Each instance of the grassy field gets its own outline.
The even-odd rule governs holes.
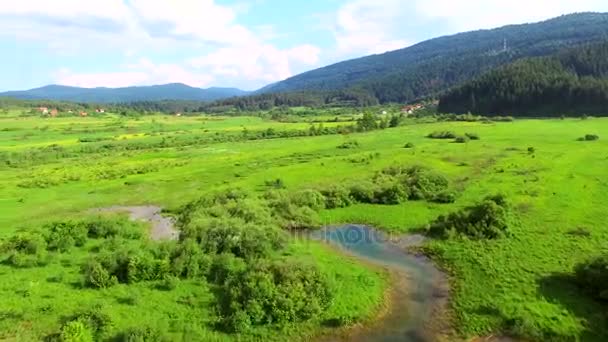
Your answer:
[[[323,223],[368,223],[387,230],[404,232],[416,230],[438,216],[475,203],[490,194],[505,193],[515,211],[510,237],[489,241],[461,239],[431,240],[425,248],[451,275],[453,289],[451,303],[456,319],[455,328],[464,338],[505,332],[539,340],[559,340],[604,341],[608,339],[606,308],[584,295],[566,279],[575,265],[608,250],[608,229],[605,220],[608,209],[608,142],[602,138],[608,130],[608,119],[522,120],[501,123],[457,122],[409,124],[394,128],[357,134],[228,141],[210,141],[207,137],[265,130],[308,130],[310,123],[279,123],[252,117],[181,117],[155,116],[132,119],[118,117],[37,119],[6,116],[0,118],[0,221],[0,237],[51,220],[82,215],[87,209],[124,204],[132,205],[155,204],[172,210],[211,191],[235,186],[259,193],[267,189],[266,182],[280,178],[288,190],[326,186],[369,178],[380,169],[393,165],[425,165],[446,175],[458,196],[454,204],[411,202],[395,205],[360,204],[320,212]],[[209,328],[214,316],[205,303],[213,298],[204,286],[184,282],[175,291],[159,292],[147,285],[119,285],[107,290],[74,289],[72,285],[78,278],[79,264],[90,245],[43,268],[15,269],[1,264],[0,337],[15,340],[35,339],[59,329],[59,320],[76,307],[104,304],[117,321],[116,332],[130,324],[166,325],[195,338],[226,340],[233,338]],[[373,313],[386,286],[382,274],[368,269],[315,244],[293,245],[289,249],[299,257],[313,259],[343,285],[326,318],[343,311],[363,316]],[[463,144],[426,138],[427,133],[443,131],[478,134],[481,139]],[[319,321],[297,328],[300,337],[318,329]],[[586,134],[599,134],[602,139],[588,143],[576,140]],[[342,150],[336,147],[355,140],[360,147]],[[204,304],[182,304],[188,296]],[[136,143],[137,148],[113,148]],[[61,274],[62,282],[48,280]],[[403,148],[409,141],[415,148]],[[275,334],[259,331],[264,336]]]

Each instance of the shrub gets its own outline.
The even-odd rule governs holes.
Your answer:
[[[575,280],[579,286],[599,300],[608,301],[608,255],[603,255],[587,262],[581,263],[575,267]]]
[[[91,331],[86,324],[78,320],[74,321],[71,321],[67,323],[62,327],[60,335],[60,341],[65,342],[93,342],[94,340]]]
[[[47,255],[46,251],[47,247],[47,243],[40,233],[34,233],[26,232],[16,234],[3,243],[0,250],[8,255],[6,262],[10,265],[23,268],[41,266],[47,263]]]
[[[106,269],[99,262],[92,260],[85,265],[83,271],[85,278],[85,285],[95,288],[106,288],[110,287],[114,285],[118,282],[115,276],[110,275],[107,269]]]
[[[329,209],[348,207],[352,204],[349,191],[342,186],[335,185],[327,189],[320,191],[325,198],[325,207]]]
[[[247,269],[248,267],[244,260],[240,258],[238,258],[231,254],[222,254],[215,257],[209,271],[207,278],[209,281],[215,284],[222,284],[229,280],[236,277]]]
[[[583,137],[578,139],[580,141],[594,141],[599,140],[599,136],[594,134],[588,134]]]
[[[177,288],[177,287],[179,283],[179,278],[176,277],[171,275],[166,275],[163,279],[158,285],[157,288],[166,291],[171,291]]]
[[[396,181],[386,181],[377,186],[374,192],[374,198],[373,202],[380,204],[398,204],[402,202],[407,200],[409,196],[409,192],[407,188],[402,184]]]
[[[376,185],[368,181],[360,181],[362,182],[357,182],[351,185],[349,189],[350,195],[352,199],[356,202],[367,203],[374,203],[375,194],[374,196]]]
[[[167,337],[165,333],[158,330],[154,328],[148,327],[133,327],[119,334],[115,340],[117,342],[160,342],[171,341],[171,339]]]
[[[285,324],[301,322],[317,317],[329,306],[332,296],[329,284],[325,278],[315,266],[286,261],[275,261],[271,262],[262,262],[252,266],[225,281],[220,290],[218,304],[224,326],[228,331],[239,332],[245,331],[253,326],[275,324],[280,326]]]
[[[138,224],[125,218],[96,218],[85,221],[89,238],[98,239],[105,239],[118,236],[129,239],[138,239],[142,237],[142,229]]]
[[[451,131],[436,131],[427,135],[428,138],[435,139],[454,139],[457,137],[456,133],[455,133]]]
[[[459,136],[455,138],[454,142],[457,143],[467,143],[470,139],[466,136]]]
[[[325,198],[321,192],[315,190],[307,189],[308,190],[303,190],[295,192],[294,194],[289,197],[292,203],[298,206],[303,207],[303,206],[308,207],[314,210],[322,210],[325,206]]]
[[[416,146],[413,143],[409,142],[405,144],[404,147],[404,148],[409,149],[413,148]]]
[[[208,273],[211,266],[212,259],[209,255],[205,254],[195,239],[187,239],[180,242],[171,256],[171,273],[176,276],[186,278],[194,278],[200,276],[204,276]]]
[[[480,140],[480,138],[478,134],[474,133],[465,133],[465,135],[468,139],[473,140]]]
[[[352,149],[359,148],[360,145],[359,145],[358,141],[354,140],[350,140],[343,143],[336,148],[341,149]]]
[[[410,199],[415,200],[423,200],[421,199],[431,200],[439,193],[448,189],[449,182],[445,176],[432,171],[418,167],[412,167],[406,170],[405,170],[407,178],[406,181],[410,189]]]
[[[47,241],[49,250],[67,251],[74,246],[82,247],[87,241],[88,230],[85,224],[81,222],[67,222],[55,222],[45,225],[44,228],[47,232]]]
[[[533,147],[528,147],[527,151],[528,151],[529,154],[534,154],[536,151],[537,150]]]
[[[269,180],[265,181],[265,185],[268,187],[271,187],[277,189],[284,189],[285,187],[285,185],[282,179],[278,178],[274,180]]]
[[[500,195],[486,198],[479,204],[465,208],[460,211],[452,213],[447,216],[440,216],[434,221],[430,225],[428,229],[431,235],[446,238],[457,234],[476,239],[493,239],[501,237],[508,232],[508,217],[509,211],[508,206],[504,197]]]
[[[82,331],[83,327],[87,329],[92,336],[92,340],[96,341],[103,340],[103,336],[112,328],[112,322],[110,316],[104,314],[99,306],[91,309],[85,310],[68,317],[63,325],[62,330],[69,325],[73,326],[68,330],[75,331]],[[78,324],[74,324],[73,322],[78,322]]]
[[[456,200],[456,194],[452,192],[446,190],[438,193],[434,195],[431,201],[437,203],[444,203],[442,204],[454,203]]]

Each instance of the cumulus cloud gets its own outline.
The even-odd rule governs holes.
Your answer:
[[[211,85],[214,78],[208,74],[202,73],[196,73],[175,64],[156,64],[147,59],[143,58],[136,63],[125,66],[124,71],[114,72],[104,72],[84,73],[74,72],[67,68],[63,68],[57,71],[54,76],[58,84],[90,88],[97,87],[123,87],[135,85],[149,85],[171,83],[183,83],[195,87],[203,87]]]
[[[239,23],[238,16],[249,9],[241,3],[231,6],[220,4],[213,0],[99,0],[95,1],[65,0],[44,1],[22,0],[14,3],[0,2],[0,34],[16,36],[20,39],[38,40],[53,50],[53,54],[85,54],[93,48],[102,48],[113,53],[120,49],[120,55],[127,59],[164,53],[168,50],[183,51],[198,57],[171,63],[155,63],[108,73],[92,73],[56,72],[56,80],[61,83],[84,86],[122,86],[128,84],[146,84],[152,82],[179,82],[200,86],[224,76],[239,77],[244,76],[251,88],[292,76],[294,66],[311,66],[319,61],[319,48],[308,44],[302,44],[280,49],[271,42],[278,36],[271,25],[260,25],[250,28]]]
[[[608,2],[604,0],[579,0],[575,1],[569,0],[521,0],[499,1],[477,0],[454,1],[448,0],[427,0],[423,1],[416,1],[415,11],[420,15],[427,18],[438,18],[448,24],[450,29],[459,31],[498,27],[505,25],[540,21],[561,15],[575,12],[598,11],[608,11]]]

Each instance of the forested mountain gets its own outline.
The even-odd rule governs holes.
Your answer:
[[[258,91],[262,93],[316,90],[357,89],[359,93],[364,92],[382,102],[407,102],[431,95],[471,79],[491,69],[525,57],[550,55],[564,48],[583,43],[596,42],[608,36],[608,13],[580,13],[563,16],[535,24],[513,25],[490,30],[480,30],[432,39],[404,49],[342,62],[322,68],[307,72],[268,86]]]
[[[540,57],[524,59],[490,72],[451,91],[441,97],[439,108],[441,112],[462,113],[469,112],[488,115],[537,116],[556,116],[564,114],[579,115],[589,114],[600,115],[608,115],[608,41],[574,48],[549,57]]]
[[[212,88],[204,89],[192,87],[178,83],[161,85],[117,88],[84,88],[56,85],[51,85],[24,91],[13,91],[0,93],[0,96],[11,97],[22,99],[40,99],[81,102],[110,103],[141,101],[174,100],[207,101],[211,101],[236,96],[240,96],[248,94],[248,92],[233,88]]]

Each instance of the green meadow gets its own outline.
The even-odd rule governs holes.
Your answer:
[[[370,180],[379,171],[395,165],[424,166],[445,176],[455,197],[453,203],[406,201],[391,205],[357,203],[340,208],[319,210],[319,225],[362,223],[395,233],[421,232],[435,218],[474,205],[489,195],[504,194],[512,208],[508,234],[498,239],[430,238],[422,249],[449,275],[451,287],[449,313],[455,336],[462,338],[500,334],[541,341],[608,341],[608,318],[605,305],[588,296],[570,280],[576,265],[607,252],[608,168],[608,118],[550,120],[530,119],[502,122],[421,122],[409,118],[396,127],[360,133],[298,135],[311,129],[311,122],[277,122],[254,117],[182,116],[144,116],[132,119],[118,116],[47,118],[18,116],[17,111],[0,115],[0,238],[7,239],[19,232],[37,229],[48,222],[86,218],[90,209],[121,205],[158,205],[171,213],[209,193],[237,188],[260,196],[276,183],[289,192],[305,189],[320,189]],[[315,318],[277,330],[261,326],[238,334],[216,329],[219,314],[214,310],[214,286],[194,278],[181,280],[169,291],[156,289],[157,282],[145,281],[96,289],[81,286],[82,264],[107,241],[91,239],[67,252],[50,252],[48,263],[34,267],[16,267],[7,263],[0,264],[0,340],[35,341],[59,332],[66,318],[83,308],[98,308],[112,318],[112,325],[103,333],[110,337],[132,327],[153,326],[168,332],[172,339],[215,341],[308,339],[327,328],[325,321],[345,320],[347,324],[372,318],[381,307],[385,292],[390,285],[384,271],[361,263],[315,242],[291,241],[277,258],[294,258],[315,264],[336,289],[330,304]],[[457,143],[449,139],[430,139],[426,135],[436,131],[476,134],[480,139]],[[337,122],[330,113],[319,119],[326,128],[349,124],[350,115]],[[577,141],[589,133],[600,136],[598,141]]]

